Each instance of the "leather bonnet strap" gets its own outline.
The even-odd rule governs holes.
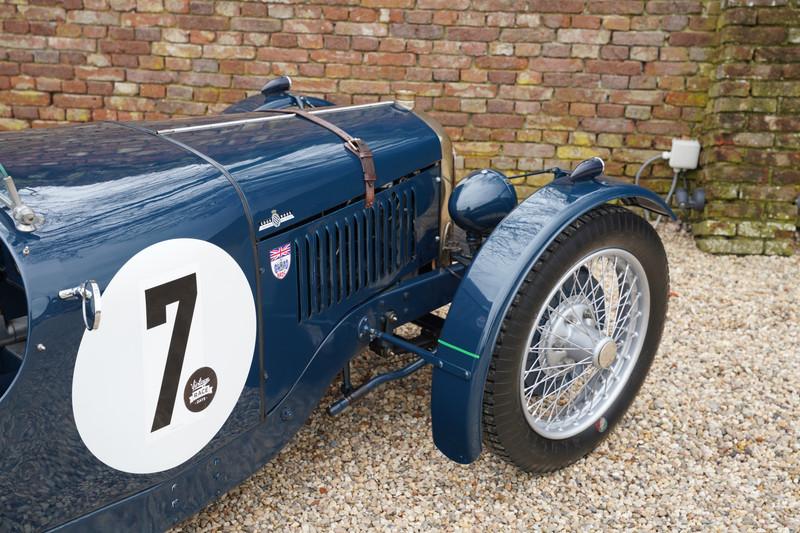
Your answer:
[[[362,168],[365,185],[365,203],[366,207],[370,207],[374,204],[376,174],[374,163],[373,154],[366,142],[361,139],[352,136],[331,122],[327,121],[316,115],[312,114],[300,109],[269,109],[262,112],[269,112],[285,114],[293,114],[320,126],[330,131],[340,137],[344,142],[344,147],[359,158]]]

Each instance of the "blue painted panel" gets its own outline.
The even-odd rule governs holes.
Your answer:
[[[96,459],[85,447],[76,430],[72,412],[71,389],[73,369],[83,329],[79,301],[59,301],[57,291],[94,277],[103,289],[117,271],[133,254],[154,243],[173,238],[198,238],[217,244],[236,259],[254,289],[256,271],[249,231],[241,202],[227,179],[208,163],[158,138],[114,124],[98,124],[0,135],[0,160],[15,179],[24,200],[47,218],[45,225],[31,235],[16,232],[6,210],[0,211],[0,235],[20,269],[27,291],[31,327],[24,362],[14,384],[0,403],[0,530],[27,527],[36,530],[59,524],[171,478],[176,470],[150,475],[133,475],[113,470]],[[195,463],[257,424],[260,414],[258,363],[254,353],[253,378],[246,387],[231,417],[212,442],[189,463]],[[40,343],[47,347],[42,353],[33,348]]]
[[[295,218],[286,224],[295,225],[364,194],[363,172],[358,158],[344,148],[342,140],[334,134],[306,120],[292,116],[276,116],[269,120],[222,128],[174,133],[169,136],[206,154],[223,165],[240,185],[245,194],[256,225],[271,217],[273,208],[280,214],[291,212]],[[435,163],[441,158],[440,145],[435,133],[413,113],[401,107],[388,103],[376,106],[347,108],[318,115],[332,122],[352,135],[364,139],[373,151],[377,176],[376,188]],[[225,115],[224,121],[264,117],[262,112],[240,115]],[[149,129],[175,128],[175,122],[145,124]],[[266,238],[284,227],[259,230],[259,239]],[[208,123],[208,118],[178,123],[182,126]]]
[[[486,376],[499,328],[513,298],[527,273],[552,240],[580,215],[604,203],[618,199],[674,216],[659,196],[648,190],[607,178],[578,182],[564,177],[537,191],[504,219],[481,247],[456,293],[441,335],[442,340],[471,353],[474,357],[440,344],[436,354],[447,362],[469,369],[472,375],[471,380],[463,380],[439,369],[434,369],[432,397],[433,432],[435,444],[448,457],[458,462],[469,463],[477,458],[481,450],[481,405]]]

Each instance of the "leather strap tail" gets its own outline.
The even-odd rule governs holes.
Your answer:
[[[344,145],[346,149],[358,157],[362,167],[363,177],[365,185],[365,204],[368,208],[372,206],[374,202],[375,192],[375,182],[377,178],[372,151],[364,140],[352,136],[334,124],[308,112],[300,109],[270,109],[263,112],[269,112],[285,114],[293,114],[320,126],[330,131],[338,136],[344,141]]]

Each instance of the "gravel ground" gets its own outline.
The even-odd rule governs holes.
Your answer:
[[[375,529],[408,530],[482,530],[664,528],[731,530],[800,530],[800,307],[800,255],[793,258],[707,256],[697,250],[689,238],[667,227],[661,231],[670,257],[672,285],[669,319],[660,352],[641,393],[617,430],[592,454],[566,470],[539,477],[523,474],[486,452],[472,465],[462,466],[449,461],[435,449],[430,434],[429,395],[430,372],[423,371],[404,381],[389,384],[337,418],[328,417],[321,406],[289,445],[271,463],[201,513],[180,525],[175,531],[244,530],[280,530],[339,531]],[[358,363],[361,369],[375,363],[375,355],[364,354]]]

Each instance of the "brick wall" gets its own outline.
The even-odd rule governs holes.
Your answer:
[[[702,129],[705,155],[701,178],[712,199],[703,214],[703,221],[692,226],[700,248],[714,253],[744,253],[791,254],[796,246],[796,228],[798,224],[798,207],[795,202],[800,194],[800,11],[796,2],[791,7],[786,1],[729,2],[723,5],[718,24],[719,41],[709,94],[710,101]]]
[[[698,136],[707,144],[704,171],[694,176],[707,187],[712,200],[695,230],[707,250],[743,253],[792,253],[793,196],[800,192],[797,125],[790,113],[797,113],[798,47],[797,0],[739,1],[546,0],[382,0],[281,3],[187,0],[13,0],[0,5],[0,130],[104,119],[126,120],[211,113],[259,89],[266,79],[283,73],[293,76],[297,91],[323,96],[340,104],[389,99],[400,88],[415,91],[419,108],[431,111],[448,129],[455,142],[461,173],[488,165],[511,172],[571,163],[596,154],[607,160],[608,174],[631,177],[644,159],[669,148],[672,136]],[[664,192],[672,173],[664,164],[649,171],[647,185]],[[515,183],[522,196],[529,194],[548,177],[535,177]],[[781,170],[765,169],[765,161],[780,161]]]

